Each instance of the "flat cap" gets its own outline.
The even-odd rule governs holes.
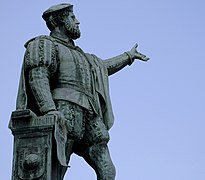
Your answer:
[[[49,8],[45,11],[43,13],[42,18],[45,20],[46,17],[52,13],[53,13],[60,10],[68,8],[72,11],[73,9],[73,5],[67,3],[64,3],[60,4],[54,5]]]

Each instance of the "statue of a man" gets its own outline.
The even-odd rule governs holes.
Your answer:
[[[109,140],[108,130],[112,127],[114,119],[109,95],[108,80],[108,76],[113,74],[123,68],[127,65],[131,65],[135,59],[146,61],[150,59],[137,51],[137,44],[130,50],[118,56],[109,59],[103,60],[92,54],[85,53],[84,51],[74,44],[74,40],[78,39],[80,36],[79,22],[76,18],[73,12],[73,5],[69,4],[58,4],[45,11],[42,16],[51,32],[49,36],[39,36],[28,41],[25,45],[26,49],[17,102],[17,110],[25,109],[29,109],[34,112],[37,116],[42,116],[50,114],[54,114],[60,119],[59,123],[63,123],[56,129],[63,132],[66,140],[66,144],[63,152],[65,152],[65,158],[58,157],[59,163],[60,179],[63,179],[71,154],[74,153],[84,158],[85,160],[95,171],[99,180],[115,180],[115,169],[110,156],[107,144]]]

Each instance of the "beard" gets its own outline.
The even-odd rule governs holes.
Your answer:
[[[65,27],[67,31],[68,35],[71,39],[75,40],[79,38],[80,38],[81,34],[79,27],[79,26],[74,25],[76,24],[71,24],[67,22],[65,22]]]

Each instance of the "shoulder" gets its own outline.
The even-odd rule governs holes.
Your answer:
[[[51,56],[51,57],[56,55],[57,49],[52,39],[52,37],[44,35],[36,37],[35,37],[26,42],[25,46],[26,48],[26,56],[29,56],[29,58],[42,58],[40,59],[47,57]]]
[[[57,51],[55,45],[52,41],[52,38],[49,36],[39,36],[31,39],[25,44],[26,50],[24,57],[25,65],[26,68],[32,68],[40,66],[46,66],[48,67],[56,65]]]
[[[42,35],[32,38],[25,43],[24,47],[27,48],[28,48],[28,46],[32,44],[37,44],[35,45],[39,44],[45,45],[49,44],[47,45],[51,44],[52,45],[53,44],[54,46],[54,41],[52,37],[47,35]]]
[[[86,53],[85,54],[89,59],[93,59],[95,61],[101,61],[101,59],[94,54]]]
[[[104,66],[104,61],[100,58],[94,54],[86,53],[86,56],[90,58],[88,59],[92,59],[92,60],[95,64],[97,66]]]

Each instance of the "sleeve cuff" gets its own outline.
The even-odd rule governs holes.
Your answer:
[[[129,61],[128,65],[131,65],[134,61],[134,59],[129,51],[124,53],[128,56],[129,60]]]
[[[42,114],[45,114],[49,112],[50,111],[55,111],[56,109],[55,105],[51,103],[46,102],[44,105],[40,105],[40,110]]]

